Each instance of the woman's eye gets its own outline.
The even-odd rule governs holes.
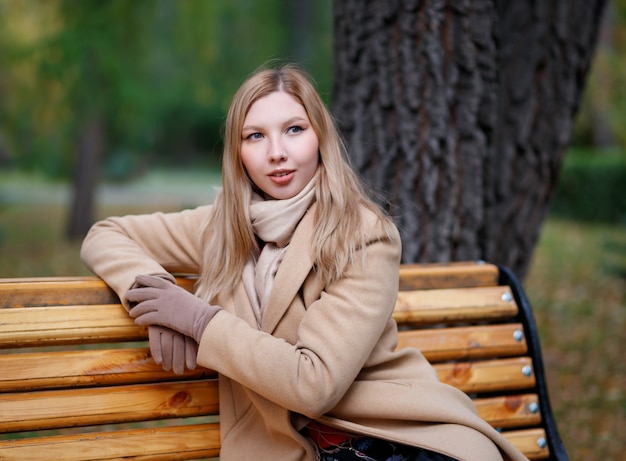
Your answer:
[[[255,132],[257,133],[252,133],[247,136],[246,135],[246,139],[250,140],[254,140],[261,139],[262,136],[261,133]]]
[[[297,133],[304,130],[303,129],[301,126],[293,126],[288,128],[287,132],[293,134]]]

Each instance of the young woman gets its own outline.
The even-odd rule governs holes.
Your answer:
[[[198,364],[219,371],[222,460],[455,460],[479,461],[527,459],[478,416],[468,396],[438,381],[435,372],[417,349],[394,352],[398,330],[391,316],[397,295],[401,246],[398,232],[388,217],[368,198],[348,164],[344,148],[331,117],[310,81],[300,70],[287,66],[254,73],[237,91],[227,116],[223,160],[223,189],[213,205],[176,213],[110,218],[94,225],[84,242],[81,254],[86,264],[118,293],[138,325],[148,325],[151,352],[158,363],[179,373]],[[195,296],[176,285],[171,273],[199,273]]]

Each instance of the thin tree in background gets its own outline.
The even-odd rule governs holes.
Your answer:
[[[74,115],[73,131],[76,139],[74,154],[75,161],[72,199],[67,230],[68,237],[79,239],[85,235],[94,220],[94,208],[96,188],[99,179],[103,155],[108,146],[108,122],[119,118],[125,112],[136,110],[130,102],[129,94],[133,93],[133,74],[141,69],[137,66],[131,66],[132,62],[142,58],[138,52],[146,22],[142,20],[148,9],[143,2],[100,2],[96,0],[84,0],[80,2],[66,0],[61,2],[59,10],[65,26],[50,50],[50,56],[54,57],[56,52],[63,57],[55,63],[63,74],[75,79],[73,89],[68,92],[70,107]]]
[[[420,1],[411,0],[335,0],[335,42],[333,108],[358,169],[383,198],[398,223],[403,239],[403,262],[471,260],[482,259],[509,266],[522,277],[527,271],[542,223],[549,208],[596,42],[606,0],[550,0],[544,1],[510,0]]]

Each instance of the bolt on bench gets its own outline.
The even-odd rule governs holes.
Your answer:
[[[114,293],[97,277],[54,278],[0,279],[0,460],[45,461],[60,459],[65,461],[130,459],[153,460],[180,460],[218,458],[220,446],[217,375],[202,367],[179,376],[165,371],[151,360],[146,341],[148,330],[134,325]],[[481,417],[499,430],[530,459],[569,460],[557,430],[549,402],[538,337],[531,308],[518,280],[505,268],[480,262],[402,265],[400,269],[400,290],[394,314],[400,330],[398,347],[417,346],[434,365],[441,380],[466,392],[474,401]],[[194,280],[179,276],[178,283],[191,290]]]

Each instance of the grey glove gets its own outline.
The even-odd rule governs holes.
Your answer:
[[[151,354],[155,362],[163,367],[166,372],[172,370],[176,374],[183,374],[185,367],[191,371],[196,368],[196,363],[198,348],[197,344],[194,339],[180,333],[171,329],[156,325],[152,325],[148,327],[149,341]]]
[[[221,307],[211,305],[184,289],[158,276],[140,275],[136,277],[136,282],[139,287],[129,290],[126,294],[127,300],[131,303],[137,303],[130,311],[131,317],[135,318],[135,323],[142,326],[157,325],[172,329],[193,338],[199,343],[206,327],[215,314],[220,311]]]
[[[176,331],[163,327],[155,325],[150,325],[148,329],[149,344],[152,358],[157,364],[161,365],[165,371],[169,371],[173,370],[175,374],[183,374],[185,366],[191,370],[196,369],[196,364],[198,348],[195,340]],[[159,277],[173,284],[175,284],[174,280],[160,274]],[[136,282],[132,288],[136,288],[141,287]],[[131,309],[137,303],[129,303]]]

